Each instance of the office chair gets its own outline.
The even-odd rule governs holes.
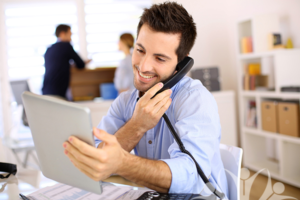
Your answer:
[[[18,106],[14,113],[14,118],[15,122],[13,127],[9,134],[9,137],[3,138],[3,144],[11,150],[15,157],[18,163],[20,163],[25,169],[28,165],[28,159],[31,154],[34,160],[38,165],[38,160],[34,154],[35,150],[34,144],[28,124],[26,114],[24,109],[22,100],[21,96],[24,91],[29,91],[29,87],[27,81],[28,80],[19,80],[17,81],[11,81],[10,83],[12,91],[15,101]],[[24,159],[20,159],[19,152],[25,152],[25,156]],[[22,120],[23,126],[21,123]]]
[[[240,183],[241,165],[243,150],[240,148],[223,144],[220,144],[219,149],[220,147],[220,152],[222,161],[224,166],[228,184],[228,190],[229,192],[228,197],[230,200],[232,199],[239,200],[240,198]]]

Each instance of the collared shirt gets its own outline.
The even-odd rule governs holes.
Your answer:
[[[121,61],[115,72],[114,80],[114,84],[116,88],[118,91],[125,90],[129,90],[134,89],[134,85],[133,81],[134,75],[133,77],[132,60],[132,56],[133,55],[129,54]]]
[[[211,94],[202,84],[199,80],[194,80],[188,77],[185,77],[173,87],[171,96],[172,102],[166,113],[177,133],[180,137],[185,147],[194,157],[209,180],[219,191],[221,190],[227,197],[228,191],[227,181],[223,164],[220,156],[219,145],[221,137],[221,130],[217,106],[214,98]],[[145,158],[164,161],[170,168],[172,175],[172,179],[169,193],[193,193],[210,194],[210,192],[197,172],[194,162],[189,156],[181,152],[166,124],[163,117],[154,128],[147,131],[141,139],[134,149],[136,155]],[[97,127],[111,134],[113,134],[127,122],[132,116],[136,105],[139,92],[135,89],[134,91],[130,91],[123,93],[114,101],[106,115]],[[96,139],[96,146],[100,141]]]

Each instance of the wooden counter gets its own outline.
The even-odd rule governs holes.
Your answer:
[[[117,67],[100,67],[102,68],[90,69],[83,69],[71,68],[71,74],[70,87],[73,98],[74,101],[91,100],[95,98],[96,97],[100,97],[100,87],[99,89],[100,84],[113,82],[114,75],[116,68]]]

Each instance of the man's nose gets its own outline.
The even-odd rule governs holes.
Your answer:
[[[149,56],[144,56],[140,63],[140,67],[139,65],[140,72],[152,72],[153,70],[151,57]]]

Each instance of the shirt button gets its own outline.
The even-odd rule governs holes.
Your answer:
[[[150,144],[152,144],[152,141],[150,140],[147,142]]]

